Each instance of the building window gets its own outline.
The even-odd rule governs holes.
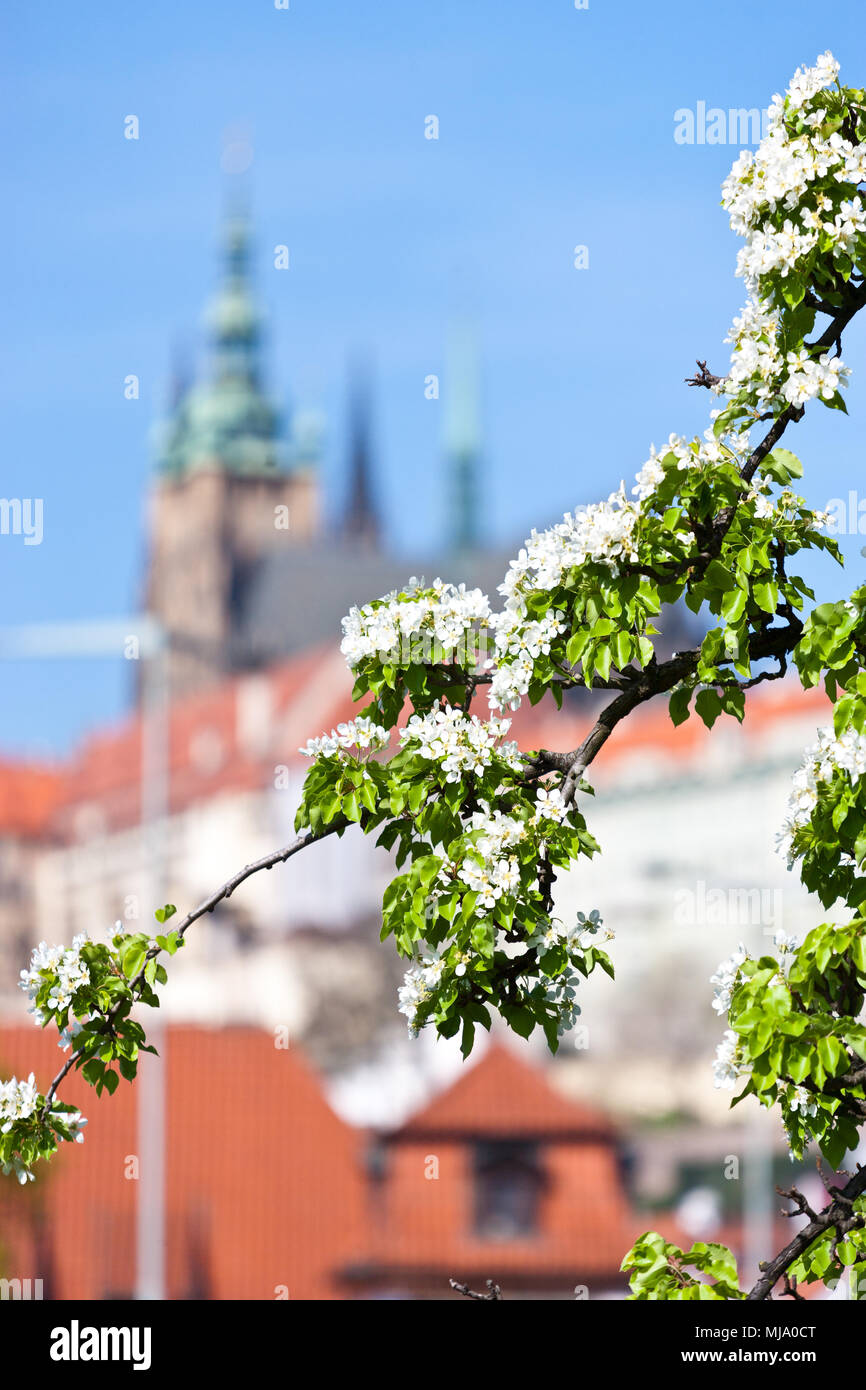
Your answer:
[[[538,1230],[539,1205],[544,1183],[544,1176],[539,1164],[536,1146],[530,1143],[515,1141],[492,1141],[476,1145],[474,1158],[475,1234],[485,1239],[504,1240],[534,1235]]]

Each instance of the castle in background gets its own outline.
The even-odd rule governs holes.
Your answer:
[[[411,570],[435,578],[443,559],[458,566],[460,578],[493,590],[507,568],[504,556],[485,554],[478,543],[475,503],[480,442],[477,361],[465,335],[454,358],[446,430],[453,508],[450,554],[423,564],[387,552],[377,503],[369,434],[370,388],[363,374],[357,371],[351,385],[347,504],[337,525],[328,525],[321,483],[322,427],[315,415],[296,413],[287,439],[282,438],[280,417],[262,387],[261,320],[253,298],[249,274],[250,240],[247,218],[235,212],[226,222],[223,278],[207,317],[212,346],[210,378],[176,394],[171,415],[161,429],[157,452],[157,475],[150,502],[146,606],[167,633],[169,686],[172,696],[183,696],[212,685],[233,674],[258,670],[339,634],[341,620],[351,607],[405,584]]]
[[[410,574],[460,576],[493,596],[508,559],[481,549],[474,526],[479,454],[477,386],[467,345],[446,381],[447,453],[453,501],[450,543],[439,558],[390,555],[382,542],[368,431],[369,389],[354,380],[346,508],[331,526],[320,483],[321,433],[309,416],[297,416],[284,442],[260,375],[260,323],[249,292],[247,228],[237,217],[228,224],[226,269],[211,317],[212,371],[209,381],[178,393],[160,443],[151,514],[147,603],[169,636],[171,704],[165,722],[164,898],[183,909],[201,900],[232,872],[292,839],[294,812],[309,764],[297,751],[307,738],[352,716],[351,678],[339,650],[340,620],[350,607],[402,585]],[[592,779],[600,794],[588,819],[606,854],[560,880],[557,902],[563,918],[596,906],[616,932],[617,989],[595,977],[581,988],[590,1046],[566,1044],[553,1065],[561,1088],[645,1126],[640,1190],[660,1196],[675,1190],[684,1155],[720,1172],[720,1157],[744,1143],[741,1110],[732,1122],[708,1072],[720,1025],[709,1006],[709,975],[742,937],[754,951],[780,922],[764,914],[762,903],[783,903],[785,929],[807,930],[815,911],[770,848],[792,772],[827,712],[825,697],[780,683],[750,692],[746,723],[715,731],[710,744],[700,720],[673,729],[664,706],[639,711],[611,742]],[[343,1118],[362,1125],[396,1125],[463,1068],[458,1052],[425,1036],[410,1042],[394,1004],[404,962],[379,942],[382,894],[394,872],[390,855],[360,833],[315,846],[283,872],[258,875],[199,923],[173,965],[164,1010],[172,1027],[284,1029],[323,1072],[330,1100]],[[20,1023],[24,1006],[16,978],[35,941],[68,941],[82,929],[96,936],[118,918],[132,931],[151,919],[153,896],[144,811],[148,739],[140,707],[115,725],[95,729],[63,763],[50,767],[0,760],[0,1018]],[[523,749],[578,746],[598,697],[576,690],[558,712],[549,699],[516,712],[512,733]],[[684,646],[677,609],[664,617],[663,651]],[[703,912],[710,894],[728,905],[720,920]],[[739,902],[755,891],[759,910],[739,919]],[[655,1128],[672,1114],[684,1118],[670,1132]],[[274,525],[287,507],[289,529]]]

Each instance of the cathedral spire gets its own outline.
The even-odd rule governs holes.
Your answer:
[[[450,475],[449,549],[457,555],[477,551],[479,544],[478,519],[478,466],[480,451],[480,374],[476,339],[472,327],[464,321],[454,326],[451,332],[447,357],[445,442]]]
[[[368,370],[356,362],[350,368],[349,403],[349,487],[342,532],[347,539],[377,549],[381,538],[381,527],[374,493],[370,440],[370,401],[371,393]]]
[[[210,306],[208,320],[211,331],[215,373],[218,381],[235,379],[257,387],[259,380],[259,350],[261,334],[261,322],[252,297],[249,275],[250,241],[249,221],[245,210],[236,204],[228,213],[223,228],[223,280]]]
[[[250,234],[246,208],[238,202],[231,205],[223,225],[220,281],[206,313],[211,353],[211,369],[205,380],[176,392],[170,418],[160,432],[159,467],[163,474],[179,479],[201,469],[240,475],[266,475],[282,469],[283,455],[278,437],[280,424],[276,411],[261,387],[260,360],[261,320],[252,295],[250,279]]]

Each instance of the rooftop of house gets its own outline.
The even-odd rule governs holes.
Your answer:
[[[0,834],[27,840],[45,837],[67,790],[67,769],[4,758],[0,762]]]
[[[602,1111],[566,1098],[552,1087],[541,1072],[503,1044],[494,1042],[475,1063],[468,1066],[456,1083],[436,1097],[388,1137],[392,1144],[439,1138],[494,1138],[501,1136],[531,1140],[561,1140],[614,1142],[615,1133],[611,1122]]]
[[[172,1026],[160,1046],[162,1058],[142,1057],[141,1068],[163,1068],[166,1080],[166,1280],[170,1297],[273,1299],[281,1285],[292,1299],[327,1299],[396,1284],[410,1292],[429,1279],[447,1297],[449,1276],[496,1276],[571,1292],[577,1278],[619,1282],[618,1264],[641,1225],[629,1206],[605,1117],[558,1097],[539,1070],[516,1055],[515,1047],[497,1044],[392,1138],[380,1180],[371,1180],[367,1160],[370,1136],[345,1124],[329,1108],[316,1075],[295,1048],[276,1048],[273,1034],[258,1029]],[[139,1183],[136,1102],[142,1079],[100,1099],[73,1072],[63,1083],[62,1098],[80,1106],[89,1121],[84,1145],[66,1145],[26,1188],[0,1178],[0,1219],[16,1268],[47,1280],[46,1298],[129,1296],[134,1283],[135,1212]],[[530,1140],[543,1190],[538,1229],[508,1239],[479,1235],[473,1220],[477,1145],[495,1137],[519,1143]],[[0,1076],[35,1074],[43,1091],[63,1060],[53,1027],[42,1031],[29,1025],[0,1027]],[[427,1181],[430,1154],[437,1156],[437,1181]]]
[[[470,1061],[462,1077],[388,1137],[374,1223],[358,1253],[342,1272],[348,1287],[444,1291],[451,1276],[481,1285],[492,1274],[515,1290],[545,1290],[557,1296],[572,1296],[576,1282],[590,1284],[596,1292],[625,1287],[619,1267],[624,1254],[645,1225],[627,1200],[614,1130],[604,1113],[560,1097],[538,1068],[527,1063],[514,1046],[493,1042],[477,1062]]]
[[[174,702],[169,715],[170,805],[177,812],[218,795],[272,786],[275,764],[306,766],[298,750],[307,739],[354,716],[350,675],[336,645],[330,643],[314,646],[257,674],[232,677],[221,684]],[[743,726],[725,716],[711,733],[694,713],[682,726],[673,726],[663,699],[638,709],[614,732],[593,769],[593,780],[602,786],[625,779],[669,779],[695,769],[718,749],[733,767],[747,761],[758,764],[779,753],[790,759],[792,750],[810,741],[816,728],[827,721],[830,704],[821,688],[803,691],[794,677],[757,687],[749,693]],[[0,833],[25,839],[76,839],[75,812],[80,806],[99,807],[101,825],[107,832],[139,822],[143,722],[135,711],[115,725],[92,734],[65,764],[45,768],[32,763],[0,762]],[[534,708],[526,704],[512,716],[512,734],[523,749],[576,747],[591,725],[598,697],[585,702],[577,691],[560,711],[547,698]]]
[[[141,1067],[164,1067],[166,1079],[166,1167],[167,1287],[171,1297],[274,1299],[277,1286],[285,1286],[291,1299],[337,1297],[332,1270],[356,1247],[365,1230],[365,1197],[360,1134],[343,1123],[328,1106],[317,1078],[295,1047],[276,1048],[274,1034],[250,1028],[171,1027],[161,1048],[162,1058],[142,1057]],[[47,1219],[48,1296],[86,1298],[129,1296],[134,1282],[135,1207],[138,1190],[136,1100],[140,1087],[122,1083],[115,1095],[98,1097],[74,1072],[63,1083],[62,1098],[79,1106],[89,1121],[84,1145],[67,1145],[25,1190],[0,1177],[0,1202],[5,1246],[15,1245],[17,1269],[33,1269],[37,1254],[28,1248],[28,1212],[43,1202]],[[30,1025],[0,1027],[0,1075],[28,1075],[32,1069],[43,1091],[64,1060],[53,1027],[42,1031]]]

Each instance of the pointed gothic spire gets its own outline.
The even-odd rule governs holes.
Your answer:
[[[381,526],[375,499],[370,442],[370,406],[371,394],[369,370],[356,360],[350,367],[349,399],[349,481],[347,501],[342,528],[344,538],[377,549],[381,539]]]
[[[159,466],[163,473],[177,478],[203,467],[238,474],[269,474],[282,468],[278,415],[260,385],[261,322],[252,294],[249,275],[250,234],[245,206],[235,200],[224,223],[221,279],[207,313],[212,360],[209,379],[189,387],[173,405],[170,419],[160,433]]]
[[[476,338],[472,326],[464,321],[454,325],[450,333],[447,359],[445,425],[445,440],[450,479],[449,549],[457,555],[472,552],[479,548],[478,510],[478,466],[480,451],[480,374]]]
[[[244,208],[237,204],[229,210],[223,229],[223,280],[211,303],[208,318],[211,331],[216,380],[237,379],[256,386],[259,379],[259,349],[261,333],[261,321],[253,300],[249,278],[250,233],[248,217]]]

